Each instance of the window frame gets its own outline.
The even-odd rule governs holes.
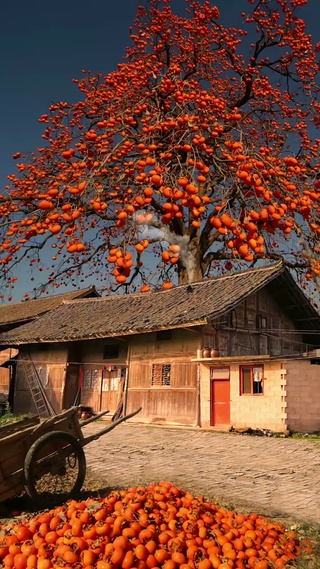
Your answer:
[[[262,332],[262,333],[266,331],[268,328],[268,317],[262,314],[258,314],[257,319],[257,326],[260,333]]]
[[[172,370],[172,363],[167,363],[160,362],[156,363],[152,363],[151,366],[151,388],[157,388],[161,389],[166,388],[171,388],[172,384],[172,376],[171,378]],[[168,371],[169,379],[169,384],[162,383],[154,383],[154,372],[155,368],[161,366],[161,381],[163,381],[164,376],[164,372],[163,370],[164,366],[170,366],[169,373]]]
[[[87,368],[88,369],[83,369],[83,377],[81,381],[82,385],[81,389],[85,391],[91,391],[100,390],[101,386],[103,370],[102,368],[95,369]]]
[[[250,364],[246,365],[240,365],[239,368],[239,392],[240,396],[250,396],[248,397],[264,396],[264,365],[262,364]],[[261,384],[262,392],[260,393],[254,393],[253,390],[253,386],[254,382],[253,377],[253,369],[256,368],[261,368],[262,372],[262,377]],[[243,388],[243,370],[250,368],[250,374],[251,392],[249,393],[244,393]]]

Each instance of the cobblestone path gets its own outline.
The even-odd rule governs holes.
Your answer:
[[[161,480],[168,480],[185,489],[208,498],[215,498],[240,510],[242,506],[270,516],[315,523],[320,523],[320,442],[292,439],[257,437],[237,434],[212,432],[201,430],[147,426],[130,423],[121,425],[105,436],[89,444],[86,448],[87,464],[92,473],[97,474],[111,487],[127,487]],[[103,422],[90,424],[84,429],[86,434],[97,432],[102,428]]]

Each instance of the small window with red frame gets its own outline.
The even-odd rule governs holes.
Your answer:
[[[263,366],[240,366],[240,395],[263,395]]]

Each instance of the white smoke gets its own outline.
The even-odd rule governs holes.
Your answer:
[[[189,248],[189,236],[185,235],[181,236],[171,232],[169,228],[154,218],[147,222],[142,222],[138,219],[148,214],[143,209],[134,214],[134,220],[137,238],[140,240],[147,239],[153,242],[165,242],[171,245],[178,245],[180,249],[179,252],[179,259],[181,263],[185,268],[187,273],[188,283],[193,282],[196,266],[196,260]]]

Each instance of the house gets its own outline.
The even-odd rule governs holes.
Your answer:
[[[80,390],[82,404],[92,406],[97,412],[103,409],[116,410],[122,386],[125,413],[142,405],[142,412],[134,419],[139,422],[176,424],[218,428],[242,427],[265,428],[276,431],[293,430],[320,430],[320,391],[317,358],[305,355],[320,346],[320,317],[289,272],[280,262],[271,265],[176,287],[170,290],[75,300],[67,300],[35,321],[0,335],[0,345],[19,348],[22,359],[31,357],[40,374],[43,386],[56,411],[71,406]],[[15,392],[15,411],[20,412],[32,409],[32,401],[26,385],[22,366],[18,362]]]
[[[32,321],[58,306],[64,301],[82,298],[90,298],[100,296],[93,285],[80,290],[34,299],[13,303],[0,305],[0,333],[14,329],[28,322]],[[6,407],[8,401],[10,380],[12,373],[12,359],[17,355],[18,350],[10,348],[5,350],[0,351],[0,414]]]

